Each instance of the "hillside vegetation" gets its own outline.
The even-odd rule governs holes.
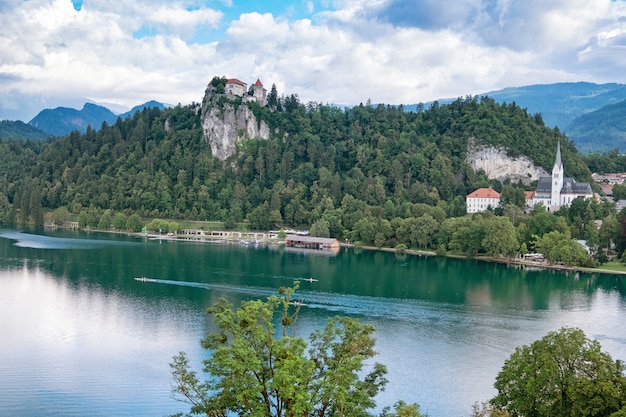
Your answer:
[[[268,140],[249,139],[238,143],[236,152],[223,162],[213,156],[203,134],[201,105],[196,104],[166,109],[147,108],[130,118],[103,125],[99,131],[89,128],[82,134],[75,132],[52,143],[5,141],[0,144],[4,158],[0,163],[0,212],[5,220],[43,224],[42,209],[54,210],[55,222],[75,214],[81,227],[141,230],[141,218],[218,221],[226,228],[245,227],[256,231],[292,227],[310,229],[313,236],[334,237],[370,245],[439,250],[474,255],[507,256],[537,248],[547,252],[556,245],[571,247],[571,238],[598,237],[593,221],[611,214],[610,206],[583,200],[559,212],[561,218],[537,209],[531,217],[522,214],[525,201],[522,187],[490,180],[482,172],[475,173],[466,159],[469,142],[506,148],[511,156],[525,155],[550,172],[557,144],[560,140],[566,174],[584,182],[590,180],[590,172],[573,145],[556,129],[547,128],[539,115],[532,116],[516,105],[497,104],[493,99],[472,97],[410,113],[400,107],[360,105],[346,110],[314,103],[303,105],[294,94],[264,107],[233,100],[235,106],[249,105],[258,120],[266,121],[272,133]],[[465,196],[476,187],[491,186],[503,193],[503,206],[492,213],[472,218],[466,217]],[[580,246],[553,253],[557,262],[588,264],[586,253]],[[149,230],[177,230],[170,224],[151,222]],[[617,232],[601,241],[606,249]]]
[[[464,214],[464,196],[476,187],[489,184],[486,178],[473,172],[465,161],[468,138],[480,143],[505,146],[512,156],[526,155],[549,171],[553,162],[557,140],[561,140],[566,174],[587,181],[591,174],[570,142],[556,131],[545,127],[539,118],[531,116],[516,105],[500,105],[489,99],[471,98],[413,113],[389,106],[360,106],[347,110],[316,104],[302,105],[293,95],[281,103],[282,111],[274,111],[251,104],[259,117],[267,121],[274,135],[268,141],[248,140],[224,166],[212,156],[200,129],[200,117],[195,106],[145,110],[128,119],[104,126],[99,131],[89,128],[83,135],[76,132],[43,147],[30,161],[18,164],[20,168],[14,171],[3,169],[2,192],[11,200],[31,177],[41,190],[43,206],[52,209],[63,205],[76,212],[85,207],[134,212],[155,217],[232,220],[240,221],[256,210],[281,213],[282,222],[291,225],[309,225],[315,216],[315,209],[322,203],[339,207],[345,198],[352,198],[359,204],[382,207],[389,201],[397,207],[407,202],[444,206],[449,215]],[[4,155],[20,158],[24,154],[8,151]]]
[[[578,144],[578,148],[582,153],[605,152],[616,149],[620,152],[626,152],[626,100],[617,103],[605,106],[598,110],[586,114],[575,119],[565,130],[568,137],[574,142]]]
[[[28,139],[43,140],[48,139],[50,135],[35,127],[20,121],[12,121],[2,120],[0,123],[0,139],[18,138],[23,139]]]

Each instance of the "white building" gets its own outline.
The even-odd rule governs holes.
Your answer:
[[[490,187],[488,188],[480,188],[467,195],[466,200],[466,207],[467,213],[474,213],[486,211],[489,208],[494,209],[500,205],[500,194]]]
[[[556,211],[560,208],[569,206],[574,199],[581,197],[586,199],[593,197],[593,192],[589,183],[578,183],[572,178],[564,177],[564,170],[561,158],[560,141],[557,146],[557,151],[555,161],[552,172],[552,176],[543,176],[539,178],[533,201],[533,206],[541,202],[548,211]]]
[[[244,82],[235,78],[230,78],[232,79],[228,79],[225,85],[225,90],[226,94],[241,97],[247,92],[247,84]]]

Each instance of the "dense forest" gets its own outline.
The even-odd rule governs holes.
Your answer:
[[[583,202],[576,208],[562,210],[560,223],[536,231],[527,225],[533,220],[523,213],[522,184],[499,183],[473,171],[466,159],[469,142],[505,147],[511,156],[525,155],[550,172],[558,140],[561,144],[565,174],[581,181],[591,181],[591,172],[573,144],[557,130],[545,126],[540,114],[531,115],[515,104],[499,104],[490,98],[467,97],[446,105],[419,106],[416,111],[405,111],[402,106],[362,105],[347,109],[314,103],[302,104],[296,95],[278,98],[273,87],[266,107],[236,99],[234,105],[249,105],[258,119],[267,122],[273,135],[267,140],[248,139],[239,143],[236,153],[224,162],[212,156],[201,127],[202,108],[198,103],[166,109],[149,108],[109,125],[105,123],[97,130],[89,127],[84,134],[76,132],[48,143],[9,138],[0,143],[3,158],[0,164],[0,209],[3,221],[42,223],[42,210],[53,210],[60,219],[77,214],[82,225],[123,228],[122,218],[180,219],[221,221],[226,228],[244,227],[259,230],[295,227],[310,229],[313,235],[335,237],[369,244],[453,250],[469,253],[515,254],[524,245],[535,247],[536,239],[551,231],[582,237],[589,222],[610,214],[610,207],[594,202]],[[503,207],[466,224],[465,196],[475,188],[490,186],[503,193]],[[506,218],[515,234],[515,247],[490,249],[484,240],[489,228],[509,227],[490,218]],[[477,244],[456,232],[460,229],[476,235]]]

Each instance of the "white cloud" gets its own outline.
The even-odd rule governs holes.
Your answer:
[[[7,47],[0,48],[0,94],[80,97],[132,106],[151,99],[172,103],[200,101],[207,83],[215,74],[236,77],[250,83],[259,78],[269,87],[275,82],[281,94],[298,94],[301,100],[347,104],[363,102],[408,103],[475,94],[509,86],[565,81],[626,82],[626,2],[605,0],[530,0],[526,3],[507,0],[460,0],[445,8],[432,0],[376,0],[300,1],[306,16],[295,16],[296,7],[287,7],[286,15],[278,16],[262,10],[244,12],[228,23],[219,7],[236,8],[231,0],[218,1],[180,0],[143,0],[131,2],[113,2],[106,0],[85,0],[80,11],[76,11],[69,0],[4,0],[0,5],[0,42]],[[199,44],[197,34],[207,35],[212,40]]]

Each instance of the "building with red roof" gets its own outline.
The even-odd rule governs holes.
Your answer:
[[[486,211],[490,208],[494,209],[500,205],[500,193],[497,192],[490,187],[486,188],[480,188],[467,195],[466,200],[467,213],[474,213]]]
[[[225,90],[226,94],[232,95],[234,96],[243,97],[247,90],[247,84],[241,80],[234,78],[230,78],[232,79],[228,79],[225,85]]]

